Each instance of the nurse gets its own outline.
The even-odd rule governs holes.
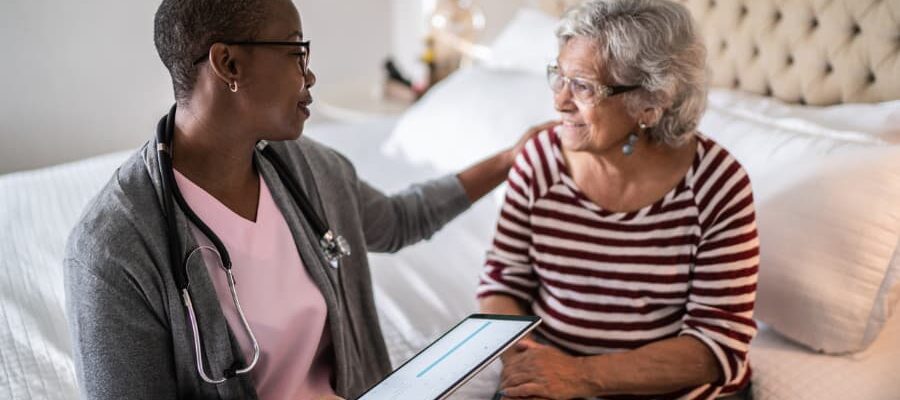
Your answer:
[[[160,125],[158,135],[127,160],[92,202],[70,236],[65,261],[67,300],[77,373],[83,397],[91,399],[278,399],[353,398],[390,371],[389,357],[378,325],[366,255],[368,251],[391,252],[428,237],[503,180],[527,136],[548,126],[535,127],[517,145],[455,175],[442,177],[388,197],[358,178],[352,163],[335,151],[300,136],[310,112],[315,75],[309,68],[310,42],[304,37],[299,14],[290,0],[163,0],[156,14],[154,38],[160,58],[171,74],[176,105]],[[331,242],[321,242],[322,225],[333,234]]]

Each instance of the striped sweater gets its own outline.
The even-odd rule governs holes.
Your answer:
[[[757,328],[752,318],[756,289],[759,255],[754,206],[749,177],[735,159],[724,149],[705,136],[697,135],[697,150],[693,164],[678,185],[657,202],[633,212],[607,212],[588,199],[574,183],[563,158],[559,138],[550,130],[535,136],[518,156],[508,178],[508,187],[491,250],[487,256],[478,291],[478,297],[500,294],[513,296],[529,304],[532,312],[544,320],[537,332],[556,346],[575,354],[590,355],[634,349],[662,339],[689,334],[706,345],[718,361],[723,378],[717,383],[656,397],[669,398],[705,399],[735,392],[750,379],[747,351]]]

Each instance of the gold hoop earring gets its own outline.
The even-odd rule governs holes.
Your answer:
[[[238,85],[237,81],[233,81],[232,83],[228,85],[230,91],[234,93],[238,92]]]

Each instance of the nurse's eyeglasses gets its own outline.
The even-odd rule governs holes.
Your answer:
[[[226,41],[221,43],[228,45],[247,46],[294,46],[299,47],[298,51],[295,55],[299,57],[298,63],[302,73],[307,76],[308,70],[310,54],[310,40],[305,41]],[[192,65],[197,65],[208,60],[208,55],[203,55],[194,61]]]

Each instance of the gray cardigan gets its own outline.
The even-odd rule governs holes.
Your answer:
[[[217,386],[203,382],[197,372],[190,324],[172,275],[160,200],[161,192],[155,149],[152,140],[123,164],[89,206],[69,238],[64,262],[69,323],[73,340],[75,363],[83,396],[90,399],[257,399],[253,383],[245,374]],[[331,228],[349,241],[353,255],[344,258],[339,269],[331,268],[310,239],[314,235],[271,165],[257,153],[256,164],[290,228],[306,269],[326,300],[334,361],[334,386],[338,394],[352,399],[391,370],[375,308],[366,252],[392,252],[428,237],[470,205],[458,178],[449,176],[419,185],[388,197],[359,179],[351,163],[338,153],[304,137],[296,141],[270,144],[287,163],[291,174],[311,199],[318,214],[323,215]],[[193,257],[188,267],[194,306],[199,320],[208,373],[218,378],[225,368],[244,361],[221,310],[201,257]],[[175,206],[183,250],[196,247],[185,215]]]

